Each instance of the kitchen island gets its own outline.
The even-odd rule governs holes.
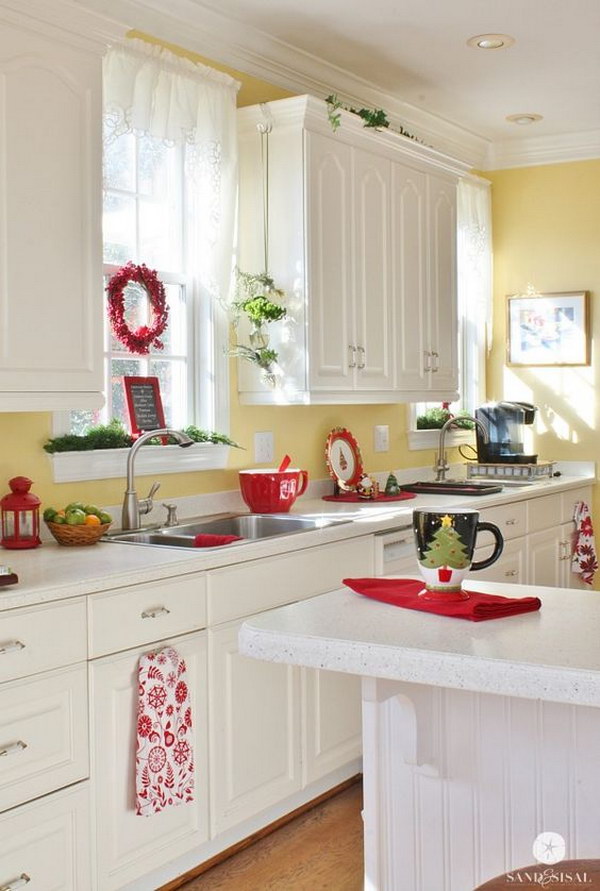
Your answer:
[[[344,588],[252,618],[241,627],[240,650],[253,658],[361,675],[362,687],[365,796],[365,890],[379,891],[470,891],[486,880],[532,862],[532,845],[539,832],[554,831],[565,837],[567,858],[598,858],[600,850],[600,594],[590,591],[472,582],[466,587],[516,597],[535,595],[543,600],[540,612],[476,623],[407,610],[367,599]]]

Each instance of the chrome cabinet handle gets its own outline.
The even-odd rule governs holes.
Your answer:
[[[559,542],[559,560],[564,561],[570,559],[569,545],[568,541],[563,540]]]
[[[140,614],[143,619],[150,618],[157,618],[166,615],[170,614],[170,610],[163,606],[158,607],[145,610]]]
[[[348,365],[349,368],[356,368],[357,366],[355,355],[356,351],[356,346],[349,344],[348,346],[348,350],[350,354],[350,359]]]
[[[16,742],[8,745],[1,749],[0,750],[0,757],[18,753],[22,751],[27,748],[27,744],[20,740]]]
[[[513,518],[505,521],[505,525],[510,526],[516,525],[518,521],[517,520]]]
[[[439,371],[439,355],[436,351],[432,351],[431,354],[432,360],[431,369],[430,369],[433,374]]]
[[[25,648],[25,644],[18,640],[14,640],[7,643],[0,647],[0,655],[3,654],[16,651],[19,651]],[[2,891],[1,887],[0,891]]]
[[[31,880],[30,876],[25,873],[22,873],[21,876],[15,879],[4,885],[0,886],[0,891],[17,891],[17,889],[22,888],[30,882]]]
[[[511,569],[513,570],[508,570],[504,573],[506,578],[507,577],[513,577],[518,575],[518,571],[515,569]]]
[[[425,359],[424,366],[424,372],[432,372],[432,367],[431,360],[432,354],[428,351],[424,351],[423,355],[424,355]]]
[[[364,347],[358,346],[356,349],[360,356],[360,360],[358,365],[358,369],[361,370],[365,368],[366,364],[366,351]]]

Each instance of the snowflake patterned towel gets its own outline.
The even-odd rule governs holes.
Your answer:
[[[588,505],[584,502],[578,502],[575,507],[573,519],[575,525],[574,542],[571,565],[572,572],[580,576],[582,581],[590,585],[593,583],[594,575],[598,567],[593,529],[590,511]]]
[[[138,699],[136,774],[136,814],[146,816],[157,813],[170,806],[193,800],[194,778],[194,759],[191,735],[192,719],[185,661],[174,648],[166,648],[159,652],[146,654],[140,658],[138,670]]]

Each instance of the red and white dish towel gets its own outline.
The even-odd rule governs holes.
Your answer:
[[[594,575],[598,567],[593,528],[590,511],[587,503],[582,501],[576,504],[573,518],[575,525],[574,541],[571,565],[572,572],[580,576],[582,581],[590,585],[593,583]]]
[[[167,807],[194,800],[194,759],[192,739],[192,720],[189,691],[186,676],[186,663],[176,650],[169,647],[161,651],[145,654],[139,659],[138,676],[138,697],[136,772],[136,814],[146,816],[158,813]]]

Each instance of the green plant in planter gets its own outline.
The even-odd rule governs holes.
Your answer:
[[[71,451],[92,451],[92,450],[129,448],[134,444],[134,439],[125,429],[119,419],[113,419],[107,424],[93,427],[85,434],[81,435],[67,434],[49,439],[43,446],[44,450],[50,454]],[[196,442],[202,442],[228,445],[232,447],[241,448],[238,444],[223,434],[202,430],[192,425],[184,428],[184,432]],[[148,445],[162,445],[162,439],[157,437],[149,440]]]
[[[246,273],[236,268],[236,286],[233,307],[236,314],[233,326],[237,326],[241,312],[246,315],[252,326],[249,336],[249,345],[235,343],[229,350],[230,355],[237,356],[251,362],[261,369],[264,380],[270,385],[275,386],[280,376],[277,366],[278,353],[269,347],[269,336],[265,326],[273,322],[279,321],[287,315],[287,309],[272,298],[281,299],[285,296],[283,290],[276,287],[273,278],[266,272],[258,274]]]
[[[286,316],[286,308],[269,300],[265,295],[259,295],[248,299],[239,304],[242,310],[255,325],[277,321]]]
[[[446,422],[453,416],[447,407],[442,406],[429,409],[424,414],[417,417],[416,425],[417,429],[441,429]],[[454,416],[456,419],[456,427],[464,429],[473,429],[473,423],[468,417],[462,418],[460,416],[468,414],[463,411]]]

